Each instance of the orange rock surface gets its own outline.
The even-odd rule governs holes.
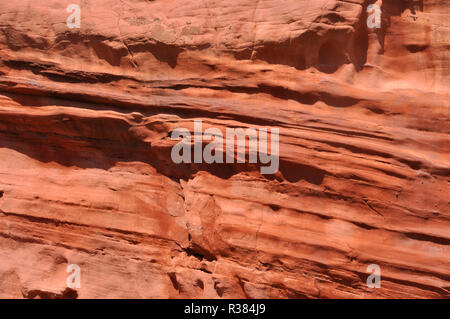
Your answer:
[[[442,0],[385,0],[376,2],[381,8],[381,28],[367,28],[367,6],[375,1],[301,0],[162,0],[150,1],[128,0],[25,0],[0,2],[0,298],[450,298],[449,119],[450,78],[450,3]],[[280,169],[275,175],[262,175],[254,164],[174,164],[169,154],[175,142],[169,134],[179,126],[193,130],[194,120],[202,120],[205,127],[280,128]],[[81,6],[81,28],[67,28],[67,6],[73,2]],[[81,288],[66,288],[67,265],[78,264],[81,270]],[[381,266],[381,288],[367,287],[368,265]]]

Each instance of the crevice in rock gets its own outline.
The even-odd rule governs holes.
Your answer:
[[[170,272],[169,274],[168,272],[168,275],[173,286],[175,290],[179,291],[180,293],[181,291],[181,286],[177,280],[176,274],[174,272]]]
[[[213,255],[200,248],[200,247],[192,243],[190,247],[184,248],[179,245],[179,246],[183,252],[185,252],[188,256],[192,256],[201,261],[205,260],[210,262],[215,261],[218,259]]]
[[[334,39],[329,39],[320,47],[319,52],[319,61],[318,68],[321,72],[328,73],[334,73],[342,65],[349,62],[344,47]]]
[[[440,245],[450,246],[450,238],[447,238],[429,235],[421,233],[407,232],[404,233],[404,235],[409,238],[415,240],[422,241],[426,241],[434,243]]]
[[[406,48],[409,52],[414,53],[425,51],[429,46],[424,44],[425,45],[415,44],[408,44],[410,45],[405,45]]]
[[[214,284],[214,288],[216,291],[219,297],[222,297],[224,292],[225,292],[226,288],[225,287],[221,287],[219,282],[215,281]]]
[[[57,293],[41,290],[37,289],[35,290],[31,290],[26,292],[22,292],[23,297],[27,299],[77,299],[78,297],[78,292],[75,290],[67,287],[63,292]]]
[[[197,279],[195,283],[195,285],[199,287],[200,289],[204,290],[204,284],[202,280],[198,279]]]

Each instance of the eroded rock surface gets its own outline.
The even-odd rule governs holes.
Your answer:
[[[81,28],[68,29],[66,7],[75,0],[25,0],[0,2],[0,298],[450,298],[449,130],[450,30],[449,2],[440,0],[377,0],[382,10],[381,29],[368,29],[366,7],[375,1],[299,0],[208,0],[204,1],[80,0]],[[193,130],[194,120],[202,120],[205,127],[280,128],[280,172],[263,176],[257,166],[245,164],[175,164],[171,159],[171,132],[180,126]],[[81,287],[75,290],[65,287],[69,263],[81,266]],[[367,287],[367,266],[375,263],[381,267],[381,288]]]

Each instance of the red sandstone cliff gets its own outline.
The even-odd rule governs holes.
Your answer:
[[[450,38],[450,4],[445,0],[378,0],[382,10],[381,29],[368,29],[366,7],[375,1],[299,0],[212,0],[196,1],[82,0],[25,0],[0,2],[0,298],[45,297],[116,298],[450,298],[449,122]],[[193,120],[202,120],[205,127],[278,127],[280,134],[280,171],[272,176],[261,175],[257,166],[244,164],[175,164],[170,160],[171,132],[180,126],[193,130]],[[78,264],[81,270],[81,289],[66,290],[67,265]],[[81,5],[81,28],[68,29],[66,7],[73,2]],[[372,263],[381,267],[381,288],[367,288],[367,268]]]

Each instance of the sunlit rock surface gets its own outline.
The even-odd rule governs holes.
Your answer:
[[[368,29],[366,7],[375,1],[299,0],[209,0],[205,1],[81,0],[81,28],[67,28],[67,7],[73,0],[0,1],[0,298],[450,298],[449,124],[450,72],[450,13],[448,0],[377,0],[382,9],[381,28]],[[193,130],[194,120],[202,120],[204,127],[280,128],[280,169],[275,175],[262,175],[257,164],[175,164],[171,159],[172,131],[181,127]],[[66,288],[67,265],[78,264],[81,270],[81,288]],[[367,267],[373,263],[381,267],[381,288],[367,287]]]

